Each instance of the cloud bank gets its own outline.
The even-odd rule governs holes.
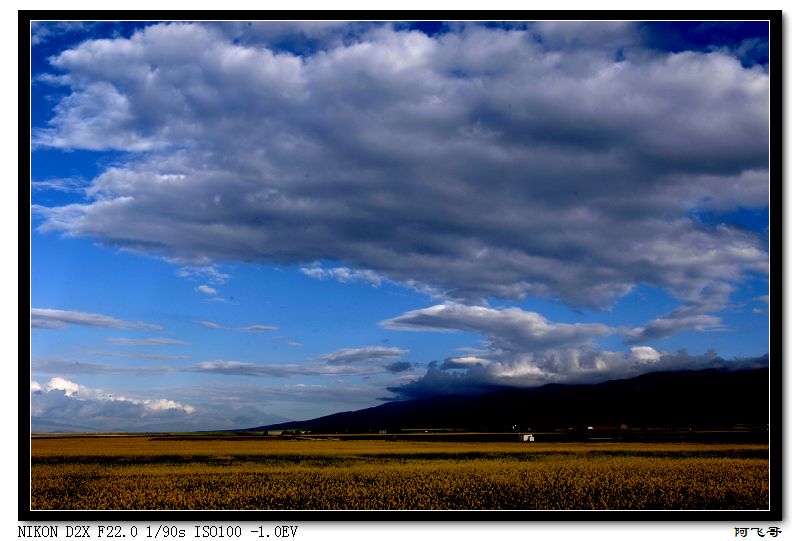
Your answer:
[[[607,380],[633,377],[649,372],[683,370],[697,370],[710,368],[741,369],[768,366],[768,357],[726,360],[709,351],[704,355],[690,355],[684,349],[674,352],[658,351],[648,346],[636,346],[627,352],[605,351],[586,349],[554,350],[543,354],[481,359],[469,358],[464,360],[457,358],[431,364],[424,375],[388,389],[402,399],[424,398],[434,396],[479,394],[500,389],[534,387],[552,383],[574,384],[579,383],[596,383]]]
[[[95,430],[121,430],[126,431],[142,427],[154,423],[176,423],[195,412],[195,407],[165,398],[153,399],[139,399],[127,397],[84,386],[61,377],[52,377],[45,385],[31,380],[31,415],[35,428],[37,421],[52,424],[88,426]]]
[[[644,345],[637,345],[624,352],[599,349],[593,341],[597,338],[619,333],[630,344],[640,344],[657,340],[685,330],[701,331],[724,330],[716,316],[692,315],[695,311],[709,309],[709,302],[682,305],[664,316],[647,322],[642,327],[610,327],[604,324],[552,323],[539,314],[515,308],[499,309],[448,303],[411,311],[380,323],[385,328],[398,331],[433,332],[465,331],[483,334],[486,349],[469,351],[464,355],[431,363],[422,376],[388,388],[402,397],[414,398],[444,394],[474,394],[507,387],[534,387],[550,383],[593,383],[608,379],[632,377],[645,372],[720,367],[741,367],[746,363],[723,361],[711,350],[702,356],[693,356],[682,350],[673,353]],[[721,291],[719,299],[725,296]]]
[[[113,150],[129,153],[91,181],[85,202],[36,209],[40,230],[93,238],[111,245],[164,257],[189,269],[203,269],[228,260],[301,265],[309,276],[379,284],[384,280],[424,288],[450,300],[478,304],[490,297],[517,300],[529,296],[548,297],[578,306],[605,307],[640,283],[664,288],[684,301],[749,274],[767,272],[768,254],[762,238],[746,229],[702,223],[692,211],[722,213],[739,208],[762,208],[768,205],[768,72],[759,63],[746,66],[727,48],[670,53],[651,49],[635,25],[538,23],[497,26],[454,24],[436,36],[397,25],[171,24],[151,25],[126,38],[88,40],[53,57],[50,81],[65,90],[47,127],[34,131],[34,148]],[[684,319],[670,324],[685,327],[709,326],[714,322]],[[340,265],[330,270],[313,264],[327,261]],[[642,328],[641,337],[659,332]]]

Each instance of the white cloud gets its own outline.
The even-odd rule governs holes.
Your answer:
[[[44,386],[34,385],[40,390],[44,392],[48,392],[55,389],[58,390],[62,390],[66,396],[72,396],[79,392],[80,386],[75,383],[60,377],[54,377],[47,383]]]
[[[81,21],[32,21],[30,28],[30,38],[32,47],[48,42],[55,38],[67,35],[72,35],[84,32],[92,27],[96,23]]]
[[[627,336],[627,343],[633,344],[659,340],[681,332],[689,331],[700,332],[721,332],[731,330],[722,323],[722,318],[708,313],[731,309],[730,296],[735,287],[728,283],[719,282],[686,296],[684,303],[666,314],[647,322],[643,325],[635,328],[621,327],[617,330]]]
[[[172,371],[168,367],[152,366],[143,367],[96,363],[63,359],[42,359],[36,358],[31,360],[31,373],[36,374],[57,374],[70,375],[93,374],[134,375],[146,375],[165,374]]]
[[[243,332],[251,332],[255,333],[259,332],[272,331],[278,328],[274,326],[263,325],[257,324],[255,325],[251,325],[233,329]]]
[[[383,360],[396,359],[407,353],[407,350],[393,347],[375,346],[355,348],[343,348],[331,353],[326,354],[315,357],[314,360],[330,365],[346,365]]]
[[[31,308],[31,328],[58,329],[68,326],[81,326],[124,329],[138,329],[161,330],[164,328],[159,325],[135,321],[126,321],[99,314],[75,311],[38,308]]]
[[[630,348],[631,352],[631,356],[636,359],[643,362],[656,362],[661,358],[661,354],[653,348],[648,346],[636,346]]]
[[[31,190],[50,190],[71,193],[83,193],[88,183],[87,181],[81,178],[73,177],[67,178],[55,178],[31,182]]]
[[[121,352],[117,351],[95,350],[87,350],[91,355],[113,357],[131,358],[158,361],[174,361],[188,359],[189,355],[175,355],[161,354],[145,353],[138,351],[127,351]]]
[[[697,332],[727,331],[729,329],[721,323],[721,318],[715,316],[703,315],[694,316],[659,318],[647,322],[644,326],[631,329],[623,329],[622,332],[628,336],[628,343],[639,343],[659,340],[673,335],[679,332],[689,330]]]
[[[176,275],[182,278],[195,281],[207,281],[214,284],[224,284],[230,277],[230,275],[220,271],[216,265],[203,265],[199,266],[193,265],[187,265],[181,267],[176,270]]]
[[[372,271],[364,270],[353,270],[346,267],[324,268],[317,266],[312,267],[301,267],[300,271],[308,276],[322,280],[333,279],[342,283],[346,283],[362,281],[370,284],[374,287],[379,286],[384,280],[381,276]]]
[[[41,230],[88,237],[168,259],[185,267],[178,272],[192,278],[227,260],[299,265],[311,277],[379,284],[385,280],[438,292],[454,300],[476,302],[489,298],[551,297],[575,305],[605,307],[640,283],[664,288],[684,301],[719,284],[740,282],[750,272],[767,273],[768,249],[758,234],[731,227],[704,225],[692,217],[693,208],[719,213],[739,207],[760,209],[768,204],[768,72],[761,66],[746,67],[725,50],[671,54],[648,50],[630,24],[548,23],[491,29],[475,24],[456,24],[439,36],[392,29],[391,25],[342,25],[307,27],[266,22],[251,29],[238,24],[170,24],[149,26],[127,39],[87,40],[51,59],[67,89],[46,129],[33,133],[36,145],[68,149],[113,149],[132,153],[93,178],[86,202],[34,209],[43,219]],[[279,50],[272,40],[289,35],[303,56]],[[337,267],[312,266],[314,261],[333,262]],[[625,47],[625,59],[617,58],[618,46]]]
[[[277,330],[279,327],[260,324],[256,324],[238,327],[234,327],[224,326],[215,322],[207,321],[197,321],[195,322],[209,329],[214,329],[225,330],[234,332],[257,333]]]
[[[502,387],[532,387],[552,383],[570,383],[593,382],[620,377],[630,377],[647,371],[703,368],[711,366],[726,366],[713,354],[697,357],[684,352],[670,353],[647,346],[633,346],[628,353],[597,349],[593,343],[596,338],[620,333],[632,344],[657,340],[682,331],[690,330],[703,332],[724,330],[718,317],[692,313],[727,301],[727,294],[702,296],[703,302],[688,302],[661,318],[647,322],[644,326],[632,329],[625,327],[613,328],[603,324],[553,323],[539,314],[515,308],[495,308],[447,303],[409,312],[381,323],[383,327],[394,330],[451,332],[458,331],[476,332],[486,337],[487,349],[433,363],[423,376],[389,389],[404,396],[421,396],[437,394],[479,393]]]
[[[234,376],[286,378],[301,376],[361,376],[382,373],[386,371],[382,366],[352,366],[329,364],[300,365],[294,364],[262,364],[225,360],[213,360],[198,363],[185,368],[186,371]]]
[[[471,355],[466,356],[454,357],[446,359],[441,365],[442,369],[460,368],[468,368],[472,366],[480,366],[492,364],[495,362],[490,359]]]
[[[187,345],[186,341],[174,339],[164,338],[131,339],[127,338],[107,338],[106,342],[118,345],[131,346],[152,346],[175,345]]]
[[[133,398],[84,386],[61,377],[54,377],[43,385],[35,381],[31,381],[31,413],[34,424],[59,424],[85,426],[98,430],[131,430],[153,422],[176,422],[196,412],[194,407],[174,400],[163,398]]]
[[[480,333],[488,337],[494,349],[513,351],[539,351],[553,348],[570,347],[589,344],[596,338],[613,334],[616,330],[603,324],[565,323],[553,323],[537,313],[514,308],[497,309],[480,306],[470,306],[453,303],[446,303],[418,310],[414,310],[397,317],[381,322],[382,326],[389,329],[411,331],[464,331]]]
[[[219,292],[217,290],[207,285],[201,285],[197,287],[196,286],[196,291],[209,295],[215,295]]]

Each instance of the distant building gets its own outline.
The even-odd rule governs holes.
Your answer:
[[[534,442],[534,435],[532,434],[520,434],[519,437],[520,441],[527,442]]]
[[[608,425],[588,426],[586,430],[612,431],[617,430],[628,430],[629,426],[624,423],[614,426]]]

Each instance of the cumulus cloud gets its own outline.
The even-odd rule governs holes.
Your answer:
[[[480,333],[488,337],[494,349],[510,351],[539,351],[557,347],[572,347],[591,343],[595,338],[615,333],[614,329],[602,324],[589,324],[579,323],[571,324],[551,322],[539,314],[515,308],[496,309],[482,306],[470,306],[453,303],[447,303],[412,311],[385,321],[380,324],[387,329],[413,331],[467,331]]]
[[[303,400],[314,394],[315,389],[297,387],[293,385],[272,387],[214,384],[160,389],[154,392],[156,398],[131,398],[86,387],[61,377],[57,377],[44,384],[31,380],[32,426],[33,432],[74,431],[179,431],[243,428],[291,420],[275,413],[275,404],[291,404],[287,412],[301,405],[294,402],[299,396]],[[328,398],[337,394],[344,404],[354,396],[363,400],[364,390],[350,387],[338,392],[334,389],[321,387],[318,395]]]
[[[380,284],[384,280],[425,288],[462,303],[541,296],[580,306],[605,307],[640,283],[664,288],[684,301],[723,283],[736,283],[751,272],[767,273],[768,249],[758,234],[739,228],[702,223],[693,217],[694,208],[713,213],[768,205],[768,72],[758,64],[747,66],[726,49],[669,53],[649,49],[632,24],[556,22],[491,28],[476,24],[456,24],[433,36],[391,25],[319,26],[176,23],[149,26],[126,38],[84,41],[50,59],[65,90],[47,127],[34,131],[34,147],[123,151],[128,153],[93,179],[83,202],[36,209],[40,231],[95,238],[112,245],[164,257],[188,269],[214,269],[219,262],[244,261],[299,265],[312,277]]]
[[[406,331],[434,331],[441,332],[462,331],[477,332],[484,336],[488,347],[483,350],[468,350],[467,354],[432,363],[424,375],[388,389],[405,397],[418,397],[439,394],[475,394],[499,388],[540,386],[549,383],[584,383],[638,375],[647,371],[689,369],[730,366],[711,351],[704,356],[693,356],[683,351],[671,353],[643,345],[632,346],[628,352],[600,350],[595,347],[594,338],[621,333],[628,344],[638,344],[658,340],[682,331],[690,330],[703,332],[725,330],[717,316],[693,314],[727,302],[727,289],[718,293],[700,297],[705,301],[688,302],[665,315],[636,328],[621,327],[613,328],[603,324],[568,324],[551,322],[539,314],[515,308],[496,308],[447,303],[409,312],[381,323],[384,328]]]
[[[162,326],[143,322],[119,320],[110,316],[92,313],[42,308],[31,308],[31,328],[58,329],[70,326],[83,326],[122,329],[137,329],[162,330]]]
[[[215,295],[219,292],[217,290],[209,286],[204,284],[199,286],[195,288],[197,290],[196,291],[209,295]]]
[[[283,50],[293,51],[297,54],[312,54],[317,51],[338,47],[355,40],[373,27],[380,26],[380,23],[355,23],[343,21],[288,21],[281,24],[275,24],[254,22],[238,23],[224,23],[216,25],[216,29],[232,39],[251,46],[262,46],[266,43]]]
[[[454,357],[446,359],[439,364],[440,368],[444,370],[451,369],[462,369],[474,366],[482,366],[491,364],[494,362],[489,359],[472,355],[468,355],[468,356]],[[492,355],[488,351],[487,354]]]
[[[31,381],[31,416],[34,424],[58,424],[87,426],[97,430],[132,430],[152,422],[175,423],[194,413],[195,407],[165,398],[132,398],[85,386],[61,377],[53,377],[46,384]]]
[[[34,381],[31,386],[32,389],[36,388],[38,393],[49,393],[53,391],[61,391],[64,396],[78,401],[95,402],[120,402],[140,406],[145,412],[149,411],[160,412],[167,410],[177,410],[190,415],[195,408],[188,405],[184,405],[172,400],[160,398],[156,399],[135,399],[84,386],[60,377],[54,377],[45,384],[41,385]]]

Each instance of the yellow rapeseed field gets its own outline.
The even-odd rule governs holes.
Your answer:
[[[548,444],[457,442],[330,441],[242,440],[169,440],[143,437],[32,439],[31,509],[646,509],[768,509],[768,462],[766,445],[599,443]]]

